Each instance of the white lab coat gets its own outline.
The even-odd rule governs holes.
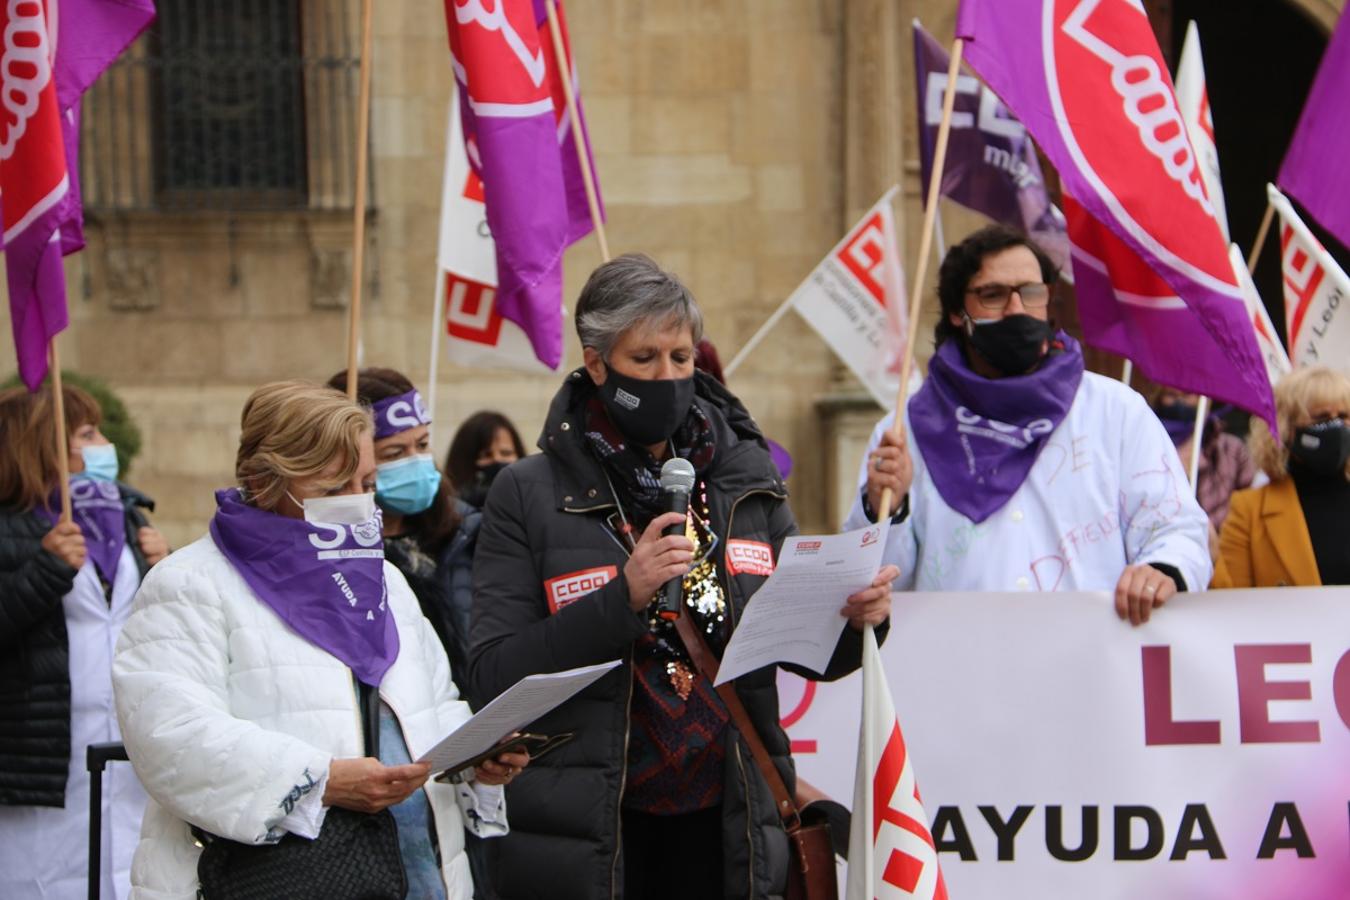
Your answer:
[[[85,562],[63,602],[69,645],[71,697],[71,753],[64,808],[25,806],[0,806],[0,896],[8,900],[81,900],[87,896],[89,783],[85,752],[88,744],[121,740],[114,706],[111,673],[114,646],[129,614],[140,579],[136,562],[130,547],[122,551],[112,589],[112,603],[108,604],[92,559]],[[114,761],[104,771],[102,797],[101,897],[122,900],[129,895],[131,860],[136,847],[147,798],[129,764]]]
[[[1052,434],[1020,488],[1004,506],[979,525],[947,505],[936,488],[916,441],[910,436],[908,445],[914,468],[908,517],[891,528],[884,560],[900,567],[897,590],[956,591],[1113,590],[1123,570],[1130,564],[1157,562],[1177,567],[1190,590],[1206,590],[1212,575],[1206,516],[1194,497],[1173,445],[1154,413],[1138,393],[1114,380],[1086,371],[1068,414]],[[846,530],[866,525],[861,494],[866,482],[868,459],[865,455],[859,470],[859,490],[844,526]],[[893,412],[876,425],[868,445],[869,456],[893,421]]]

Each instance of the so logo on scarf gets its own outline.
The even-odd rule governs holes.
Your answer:
[[[958,432],[965,434],[991,439],[1016,447],[1025,448],[1031,445],[1037,437],[1051,433],[1056,425],[1048,418],[1035,419],[1024,426],[1010,424],[980,415],[963,406],[958,405],[955,410]]]
[[[316,560],[363,558],[383,558],[381,521],[378,516],[367,522],[353,525],[310,523],[316,532],[308,535],[309,542],[317,551]],[[356,547],[343,547],[350,541],[356,543]]]

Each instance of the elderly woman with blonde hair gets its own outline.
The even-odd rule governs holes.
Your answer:
[[[168,557],[146,580],[118,644],[114,666],[117,709],[130,759],[151,798],[132,872],[134,896],[162,898],[213,896],[203,853],[219,861],[218,847],[244,846],[248,853],[228,857],[230,866],[297,858],[293,849],[309,852],[357,813],[393,820],[382,861],[403,872],[410,897],[471,898],[474,888],[463,849],[465,825],[484,837],[506,832],[501,786],[529,760],[510,753],[485,762],[458,786],[428,781],[428,766],[412,762],[471,715],[454,686],[445,652],[404,579],[383,557],[380,522],[373,495],[376,474],[370,414],[337,391],[295,381],[258,388],[244,406],[234,488],[219,491],[209,534]],[[287,896],[354,897],[326,884],[326,865],[291,873],[308,886]],[[237,884],[245,875],[226,867],[225,876]]]
[[[1235,493],[1220,536],[1220,557],[1212,587],[1225,588],[1350,584],[1350,554],[1345,551],[1345,537],[1350,531],[1350,379],[1332,368],[1316,366],[1299,369],[1284,377],[1275,388],[1278,439],[1262,421],[1254,420],[1249,442],[1252,458],[1271,480],[1266,486]]]

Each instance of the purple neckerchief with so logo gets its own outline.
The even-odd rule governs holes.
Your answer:
[[[949,506],[979,524],[1003,506],[1021,486],[1049,437],[1069,412],[1085,368],[1079,344],[1061,331],[1052,343],[1052,352],[1031,374],[989,379],[970,370],[957,339],[945,340],[933,356],[925,384],[909,403],[910,426],[938,492]]]
[[[376,401],[371,407],[375,423],[374,439],[379,440],[402,432],[409,429],[430,424],[432,420],[422,401],[419,392],[415,389],[400,395]]]
[[[127,538],[126,514],[116,482],[100,481],[76,475],[70,481],[73,520],[80,528],[86,544],[88,555],[105,581],[113,583]],[[59,493],[53,495],[45,508],[39,506],[36,511],[45,519],[54,525],[59,519],[60,502]]]
[[[348,665],[361,682],[376,687],[399,654],[399,639],[394,618],[388,609],[380,515],[361,525],[317,524],[261,510],[243,502],[236,488],[216,491],[218,508],[209,528],[213,541],[263,603],[270,607],[292,630]]]

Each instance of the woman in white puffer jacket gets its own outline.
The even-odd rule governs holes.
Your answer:
[[[505,754],[480,766],[470,781],[457,786],[428,781],[427,766],[411,763],[471,714],[456,692],[443,648],[402,576],[383,557],[373,503],[375,470],[369,414],[337,392],[295,381],[262,387],[245,404],[236,473],[241,488],[220,492],[210,534],[168,557],[145,580],[117,646],[113,676],[122,734],[135,770],[151,797],[132,871],[133,897],[159,900],[196,897],[199,848],[190,826],[245,844],[273,844],[289,833],[314,839],[332,805],[367,813],[392,808],[412,897],[472,898],[473,885],[463,847],[463,828],[491,837],[507,830],[501,786],[529,761],[523,755]],[[378,688],[380,703],[380,760],[366,757],[355,679]]]

